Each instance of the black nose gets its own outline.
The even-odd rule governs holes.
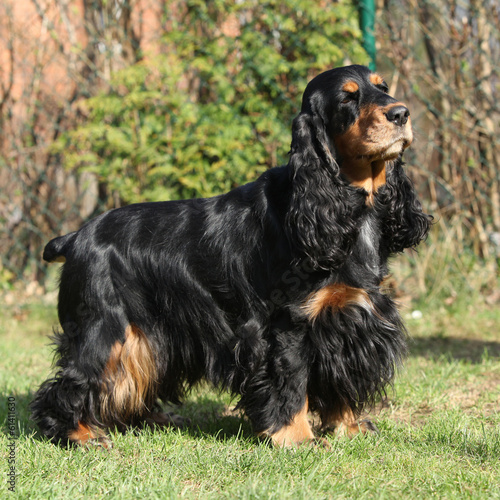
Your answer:
[[[391,108],[385,113],[388,121],[392,122],[399,126],[406,124],[410,115],[409,109],[402,105],[398,105]]]

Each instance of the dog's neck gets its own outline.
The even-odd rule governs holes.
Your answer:
[[[340,168],[342,173],[345,177],[353,186],[364,189],[368,194],[366,202],[368,205],[372,205],[374,201],[374,197],[379,188],[386,183],[386,162],[383,160],[370,161],[364,158],[358,159],[351,159],[347,162],[343,162]]]

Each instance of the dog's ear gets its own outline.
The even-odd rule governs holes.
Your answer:
[[[432,225],[433,217],[423,212],[422,207],[417,197],[413,184],[404,171],[402,161],[398,159],[388,170],[386,187],[382,192],[381,201],[388,209],[382,228],[385,240],[389,246],[390,253],[401,252],[405,249],[417,246],[421,240],[425,239]]]
[[[292,125],[291,162],[292,167],[298,169],[319,162],[329,166],[335,175],[339,175],[339,168],[335,160],[335,152],[333,142],[328,138],[325,125],[323,120],[318,114],[300,113],[294,120]]]
[[[286,223],[288,237],[297,258],[307,257],[314,268],[330,269],[344,262],[354,241],[354,235],[357,229],[355,220],[363,204],[354,191],[350,189],[340,177],[340,170],[335,158],[333,142],[329,140],[323,120],[318,114],[300,113],[293,122],[291,147],[289,165],[292,188]]]

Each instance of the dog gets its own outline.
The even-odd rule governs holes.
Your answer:
[[[423,212],[414,187],[403,168],[402,155],[413,139],[409,108],[389,95],[384,78],[360,65],[328,70],[311,80],[304,92],[300,114],[293,120],[291,148],[287,165],[269,169],[255,181],[213,198],[135,204],[108,211],[85,224],[77,231],[51,240],[45,248],[43,258],[49,262],[64,262],[60,279],[58,314],[62,330],[56,333],[56,374],[41,385],[31,405],[32,417],[44,434],[59,443],[107,443],[108,432],[140,425],[183,425],[176,415],[162,413],[159,401],[179,403],[188,390],[203,379],[240,397],[238,403],[257,433],[278,446],[292,446],[316,440],[307,412],[317,412],[323,428],[351,435],[377,430],[369,420],[359,420],[361,413],[385,392],[406,353],[406,331],[395,304],[384,288],[389,256],[418,245],[427,235],[433,218]]]

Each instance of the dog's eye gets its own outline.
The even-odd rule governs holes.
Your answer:
[[[377,86],[380,90],[387,94],[389,91],[389,89],[386,83],[385,82]]]
[[[358,98],[359,92],[357,91],[354,92],[344,92],[344,96],[342,102],[341,100],[342,104],[346,104],[350,102],[356,101]]]

